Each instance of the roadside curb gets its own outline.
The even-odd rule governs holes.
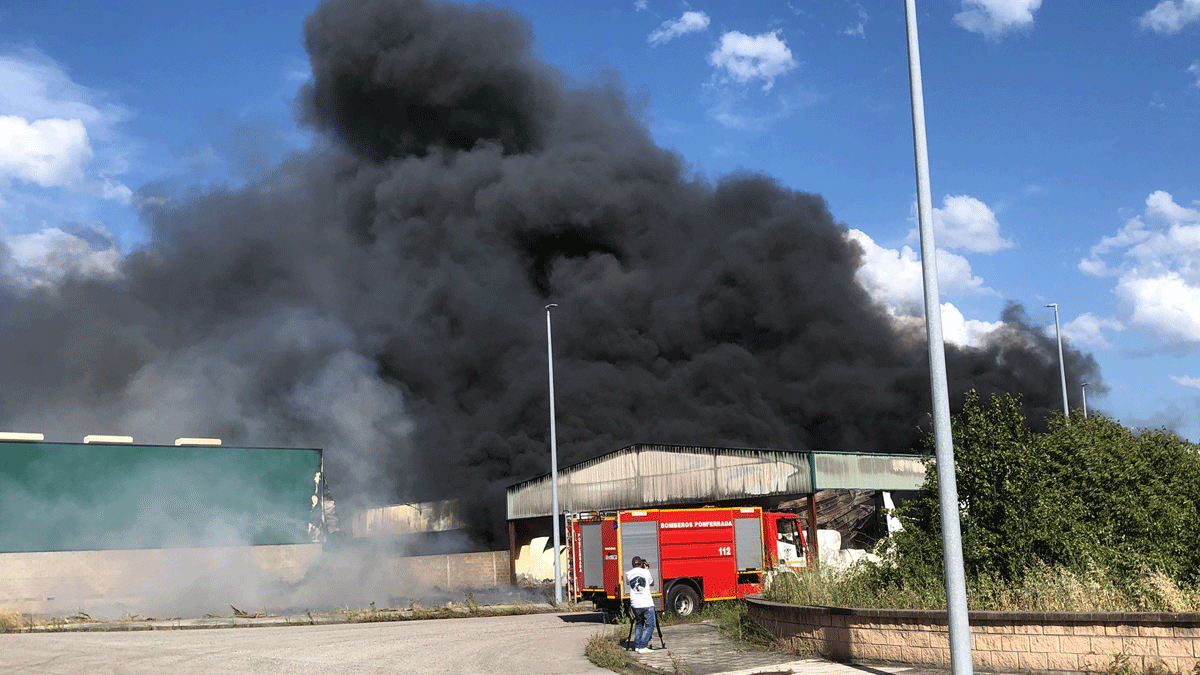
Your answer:
[[[112,632],[120,632],[215,629],[350,624],[468,618],[525,614],[570,613],[547,603],[533,603],[528,605],[489,605],[473,608],[462,606],[435,608],[364,610],[242,617],[220,617],[157,619],[126,619],[50,622],[6,631],[11,633]]]

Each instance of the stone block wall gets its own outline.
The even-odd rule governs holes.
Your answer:
[[[1122,653],[1138,671],[1156,665],[1174,672],[1191,673],[1200,662],[1200,613],[1117,613],[969,612],[973,665],[978,669],[1048,672],[1102,672]],[[748,597],[750,619],[777,637],[802,641],[827,658],[850,662],[872,662],[940,666],[950,666],[947,614],[943,611],[888,610],[786,605]]]

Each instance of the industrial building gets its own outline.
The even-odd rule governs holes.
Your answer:
[[[886,492],[902,495],[918,490],[925,480],[925,468],[918,455],[795,450],[710,447],[677,445],[637,444],[559,470],[558,482],[560,514],[613,511],[623,509],[742,505],[794,510],[803,516],[812,559],[819,559],[817,530],[830,522],[832,514],[821,514],[822,494],[836,504],[838,495],[852,492],[869,500],[871,511],[878,512],[876,495]],[[507,490],[507,512],[513,579],[544,580],[553,563],[553,553],[545,547],[552,530],[551,478],[549,473],[510,486]]]
[[[465,538],[457,502],[449,501],[390,505],[343,512],[340,524],[324,483],[321,449],[227,447],[216,439],[181,438],[173,445],[136,444],[129,436],[87,436],[82,443],[47,443],[41,433],[0,433],[0,613],[104,615],[158,611],[181,612],[205,603],[221,607],[258,602],[351,602],[355,592],[370,593],[374,602],[430,589],[490,588],[509,585],[511,565],[506,551],[459,553],[457,543]]]

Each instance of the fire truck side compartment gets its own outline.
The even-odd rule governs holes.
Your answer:
[[[763,567],[763,560],[762,521],[761,517],[750,518],[744,517],[734,519],[737,560],[737,568],[739,572],[752,571],[761,571]]]
[[[602,524],[598,522],[581,523],[582,549],[582,588],[587,589],[604,589],[603,566]]]
[[[634,556],[639,556],[647,561],[654,576],[661,584],[661,562],[659,558],[659,540],[658,523],[656,519],[635,521],[622,521],[619,529],[621,539],[620,550],[625,559],[618,561],[623,570]],[[624,594],[628,596],[628,589],[624,587]],[[656,583],[655,592],[660,589]]]

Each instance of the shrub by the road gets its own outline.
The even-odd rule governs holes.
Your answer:
[[[1198,447],[1164,430],[1131,430],[1103,415],[1050,415],[1045,431],[1035,431],[1024,416],[1019,398],[993,396],[984,402],[972,391],[952,424],[964,563],[970,608],[981,610],[1074,611],[1200,611],[1200,451]],[[836,576],[809,574],[774,582],[767,595],[808,604],[922,609],[945,607],[938,481],[928,438],[927,479],[918,496],[896,511],[904,529],[882,545],[882,563],[861,565],[850,573]]]

